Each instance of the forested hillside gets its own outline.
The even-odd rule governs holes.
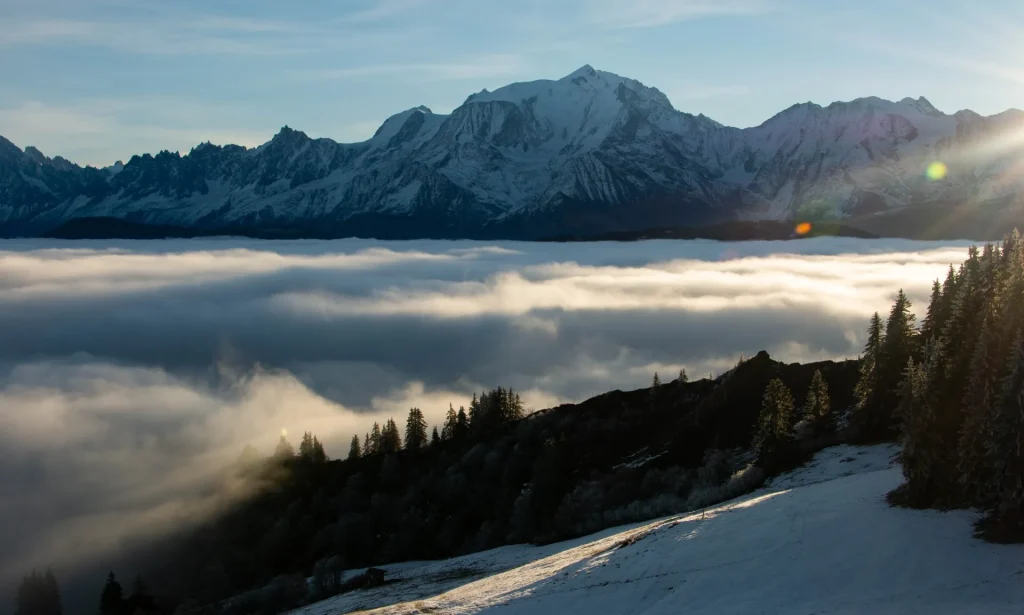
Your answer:
[[[917,507],[977,507],[989,513],[981,528],[988,538],[1017,541],[1024,537],[1024,336],[1024,242],[1016,230],[999,244],[987,244],[980,250],[971,247],[968,258],[958,269],[951,267],[944,281],[936,280],[922,325],[916,327],[909,300],[901,292],[883,328],[879,315],[873,318],[861,368],[854,419],[869,437],[884,438],[899,432],[903,446],[902,461],[906,483],[891,495],[892,502]]]
[[[575,405],[565,405],[524,416],[517,394],[501,387],[475,398],[469,409],[450,409],[447,420],[430,434],[418,408],[410,411],[403,438],[394,419],[372,427],[364,438],[353,438],[348,459],[328,461],[316,436],[305,434],[297,454],[283,437],[272,459],[256,459],[249,451],[240,458],[236,472],[267,485],[258,495],[210,523],[148,550],[140,569],[161,595],[186,599],[180,607],[222,609],[217,601],[271,582],[274,606],[237,607],[238,612],[269,612],[301,601],[300,574],[332,579],[334,571],[397,561],[446,557],[516,542],[543,543],[585,534],[607,527],[700,507],[744,493],[759,485],[765,475],[750,447],[755,440],[766,450],[773,438],[764,434],[762,396],[771,381],[793,393],[786,415],[787,434],[802,415],[812,381],[840,414],[852,405],[857,362],[782,365],[763,352],[716,378],[688,382],[686,375],[633,392],[613,391]],[[791,465],[808,453],[787,436],[770,452],[772,468]]]

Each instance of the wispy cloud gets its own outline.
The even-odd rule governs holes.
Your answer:
[[[8,22],[0,33],[0,47],[10,47],[36,45],[85,46],[100,47],[134,54],[165,55],[235,54],[256,55],[276,55],[298,53],[308,49],[296,27],[270,21],[230,19],[212,16],[191,20],[129,20],[123,19],[99,20],[68,18],[16,18]]]
[[[342,19],[346,21],[360,23],[377,21],[406,15],[411,10],[427,5],[426,0],[373,0],[366,6],[348,14]]]
[[[776,9],[776,3],[768,0],[598,0],[584,3],[583,9],[598,24],[612,28],[644,28],[661,26],[683,21],[713,16],[728,15],[751,15],[762,14]]]
[[[375,64],[337,68],[299,70],[298,75],[319,79],[350,79],[391,75],[401,75],[414,80],[460,80],[508,76],[523,73],[526,69],[526,64],[520,56],[515,54],[496,54],[483,56],[467,60],[456,60],[448,62]]]

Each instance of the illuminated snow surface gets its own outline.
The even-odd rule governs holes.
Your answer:
[[[306,615],[332,614],[363,610],[382,614],[417,613],[590,614],[594,613],[693,614],[765,613],[794,614],[850,613],[1024,613],[1024,546],[992,545],[971,537],[976,513],[919,511],[889,508],[884,495],[902,482],[896,447],[885,445],[869,447],[837,446],[819,453],[811,465],[775,479],[772,484],[754,493],[707,510],[609,530],[583,538],[542,547],[512,546],[437,562],[418,562],[384,566],[393,584],[346,594],[294,611]]]

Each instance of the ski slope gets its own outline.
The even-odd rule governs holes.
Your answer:
[[[806,467],[777,478],[772,484],[750,495],[705,511],[614,529],[577,540],[542,547],[512,546],[448,560],[384,566],[393,584],[339,596],[295,611],[307,615],[322,615],[361,611],[383,614],[446,613],[559,614],[725,614],[924,613],[933,614],[1024,613],[1024,546],[989,544],[972,538],[973,512],[914,511],[888,507],[883,496],[902,481],[893,446],[858,447],[838,446],[822,452]]]

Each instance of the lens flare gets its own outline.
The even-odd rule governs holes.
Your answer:
[[[948,170],[947,165],[940,161],[934,161],[927,166],[925,173],[929,180],[936,181],[941,180],[946,177]]]
[[[795,232],[799,235],[805,235],[811,231],[812,225],[808,222],[802,222],[797,224],[795,228]]]
[[[281,430],[281,435],[282,437],[286,437],[288,432],[287,433],[287,429],[283,428]]]

